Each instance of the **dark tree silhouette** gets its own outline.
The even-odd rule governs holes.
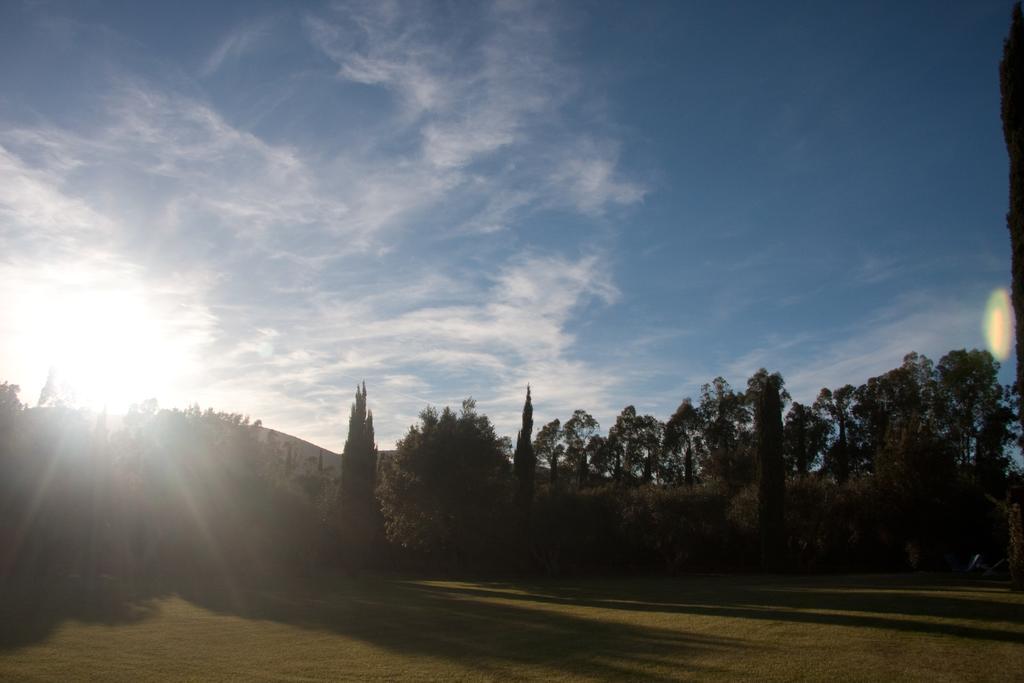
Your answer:
[[[784,431],[785,449],[789,462],[789,468],[799,476],[803,476],[807,474],[825,448],[828,436],[828,423],[810,407],[795,401],[786,416]]]
[[[1009,208],[1007,219],[1011,242],[1012,300],[1016,325],[1017,387],[1024,388],[1024,269],[1024,21],[1022,17],[1021,6],[1019,2],[1013,8],[1010,31],[1004,43],[1003,58],[1000,65],[1001,109],[1004,135],[1010,160],[1009,181]],[[1008,509],[1011,516],[1016,512],[1017,518],[1010,520],[1010,528],[1018,534],[1010,542],[1020,557],[1024,553],[1024,534],[1020,517],[1020,506],[1015,507],[1011,504]],[[1024,589],[1024,561],[1011,563],[1014,573],[1014,585],[1019,589]],[[1019,418],[1024,431],[1024,410]]]
[[[519,507],[524,511],[528,511],[534,495],[536,462],[537,460],[532,441],[533,417],[533,409],[530,388],[528,384],[526,397],[522,413],[522,426],[518,432],[513,459],[513,470],[517,481],[516,498]]]
[[[586,447],[586,454],[590,469],[600,478],[605,478],[610,474],[612,465],[608,439],[598,434],[594,434],[588,441]]]
[[[705,447],[701,473],[710,479],[716,479],[732,488],[741,488],[752,481],[754,474],[750,429],[751,413],[748,401],[744,394],[734,391],[724,378],[716,377],[712,382],[701,387],[701,395],[697,410],[700,419],[703,443]]]
[[[852,406],[856,389],[848,384],[833,391],[826,388],[822,389],[814,405],[815,411],[823,417],[830,420],[835,429],[835,438],[828,451],[827,466],[838,483],[842,484],[849,480],[851,455],[850,430],[853,421]]]
[[[538,432],[533,444],[534,451],[538,459],[542,458],[548,463],[551,486],[557,486],[558,480],[558,466],[565,449],[561,442],[562,438],[561,424],[560,420],[556,418],[542,427]]]
[[[784,503],[785,473],[783,453],[782,395],[784,382],[778,372],[770,375],[762,368],[749,381],[748,393],[754,401],[754,410],[758,479],[758,518],[762,567],[769,571],[779,571],[785,566],[785,524]]]
[[[617,417],[615,425],[609,430],[609,447],[613,461],[613,479],[617,482],[623,481],[628,470],[628,465],[623,465],[632,462],[636,459],[635,452],[637,447],[636,428],[637,413],[634,406],[630,405],[625,407]]]
[[[584,410],[576,410],[563,427],[563,436],[566,446],[566,453],[567,461],[575,466],[576,471],[577,487],[582,489],[586,484],[588,469],[588,460],[587,445],[599,429],[599,425],[595,418]]]
[[[1016,325],[1017,385],[1024,388],[1024,297],[1024,21],[1022,17],[1021,6],[1018,2],[1013,9],[1009,34],[1004,43],[1003,56],[1000,66],[1001,112],[1004,136],[1009,158],[1009,208],[1007,220],[1011,243],[1012,290],[1012,300]]]
[[[784,430],[789,452],[791,452],[795,471],[800,476],[807,475],[809,458],[808,417],[812,413],[804,405],[798,402],[794,402],[787,416]]]
[[[420,419],[398,443],[394,454],[382,469],[380,495],[389,540],[401,546],[414,550],[428,558],[431,564],[456,568],[497,562],[508,548],[499,535],[506,527],[503,514],[513,500],[507,465],[508,453],[504,440],[496,436],[493,426],[486,416],[476,412],[474,400],[466,399],[459,414],[446,407],[442,412],[427,407],[420,415]]]
[[[644,415],[636,417],[636,453],[639,458],[640,478],[644,484],[656,479],[660,482],[661,476],[661,464],[660,459],[663,449],[663,441],[664,425],[652,415]]]
[[[363,563],[380,521],[379,509],[374,491],[376,485],[377,451],[374,434],[372,411],[367,409],[367,393],[365,382],[356,391],[351,409],[347,437],[342,454],[341,463],[340,502],[342,521],[353,564]]]
[[[698,409],[704,428],[705,441],[710,449],[732,450],[738,446],[750,421],[750,415],[742,394],[735,393],[725,378],[716,377],[712,382],[701,387],[701,398]]]
[[[1015,486],[1009,490],[1007,498],[1009,537],[1009,562],[1013,589],[1020,591],[1024,590],[1024,486]]]
[[[692,487],[694,483],[694,460],[695,452],[700,442],[700,417],[690,398],[685,398],[665,425],[665,450],[677,453],[681,451],[683,455],[683,480],[687,486]]]
[[[901,366],[869,380],[855,389],[844,424],[846,428],[848,473],[869,472],[874,468],[874,462],[891,431],[901,429],[912,421],[934,422],[937,416],[938,388],[934,363],[926,356],[912,352],[905,356]],[[835,398],[842,403],[842,397],[838,389]]]
[[[959,463],[966,468],[979,469],[979,449],[981,434],[987,423],[995,431],[994,422],[1000,418],[1003,393],[997,377],[999,365],[988,351],[959,349],[949,352],[938,363],[938,388],[936,406],[948,428],[946,436],[957,448]]]

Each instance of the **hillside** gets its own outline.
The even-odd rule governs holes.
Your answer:
[[[266,427],[258,427],[260,443],[270,443],[277,446],[284,457],[290,449],[294,457],[298,458],[299,462],[307,461],[315,461],[323,454],[325,469],[330,468],[339,474],[341,470],[341,455],[294,436]]]

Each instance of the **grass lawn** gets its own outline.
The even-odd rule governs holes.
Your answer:
[[[134,586],[114,579],[100,580],[91,589],[75,581],[0,586],[0,677],[4,680],[196,680],[429,679],[590,678],[671,679],[840,680],[901,681],[1024,680],[1024,595],[1010,593],[1005,583],[942,575],[900,575],[791,577],[689,576],[679,578],[494,582],[425,581],[394,579],[325,579],[241,588]]]

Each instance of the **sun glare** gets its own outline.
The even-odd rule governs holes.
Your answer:
[[[132,403],[151,397],[164,395],[170,383],[182,368],[185,359],[173,342],[173,336],[155,310],[145,290],[136,283],[125,285],[86,271],[70,271],[40,283],[29,284],[18,290],[8,325],[12,325],[33,374],[43,375],[51,368],[61,393],[77,406],[123,412]],[[25,396],[31,402],[35,396]]]
[[[1013,332],[1013,319],[1009,295],[1005,289],[1000,288],[992,292],[989,297],[984,318],[984,331],[989,351],[1000,361],[1006,360],[1009,356]]]

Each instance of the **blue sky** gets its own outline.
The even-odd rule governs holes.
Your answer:
[[[355,382],[365,379],[381,445],[389,448],[426,404],[455,405],[471,394],[505,434],[514,434],[526,383],[532,383],[538,423],[586,408],[606,427],[627,403],[663,418],[717,374],[739,387],[760,366],[782,372],[795,399],[810,401],[821,387],[857,383],[895,366],[912,349],[937,359],[949,349],[984,346],[981,323],[987,295],[1008,283],[1007,164],[999,120],[998,65],[1011,2],[908,3],[389,3],[2,3],[0,22],[0,377],[19,384],[33,402],[51,366],[66,378],[82,402],[115,410],[152,395],[167,407],[195,402],[260,417],[268,425],[340,450]],[[1001,376],[1011,382],[1012,356]]]

